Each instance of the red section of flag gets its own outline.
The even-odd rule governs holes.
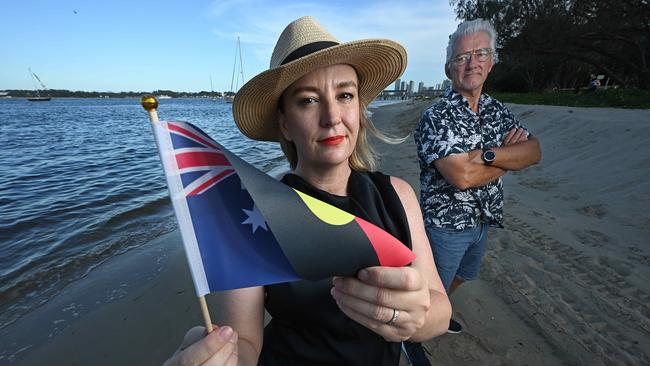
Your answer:
[[[368,238],[372,245],[377,255],[381,266],[400,267],[410,264],[417,256],[407,247],[392,235],[378,227],[358,217],[355,217],[355,221],[357,222]]]
[[[192,192],[188,193],[188,196],[193,196],[198,194],[202,192],[208,187],[215,184],[215,183],[220,181],[223,178],[227,176],[232,174],[234,171],[233,169],[228,169],[213,177],[208,180],[202,184],[194,190]]]
[[[210,166],[229,166],[230,164],[222,153],[212,152],[187,152],[185,153],[180,153],[176,154],[176,159],[179,169],[198,167],[203,167],[207,168]]]

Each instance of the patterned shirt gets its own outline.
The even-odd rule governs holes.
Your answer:
[[[484,93],[480,97],[478,104],[478,115],[470,109],[468,101],[459,93],[450,88],[438,102],[425,111],[415,131],[414,135],[421,172],[420,180],[421,186],[421,194],[420,201],[426,225],[456,230],[474,227],[483,222],[502,227],[503,217],[503,186],[501,177],[481,187],[461,190],[448,183],[434,165],[435,160],[454,154],[465,153],[473,150],[500,146],[505,137],[512,128],[521,127],[515,117],[503,104]]]

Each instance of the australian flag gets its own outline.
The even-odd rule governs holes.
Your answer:
[[[170,191],[197,291],[199,296],[215,291],[292,281],[300,278],[287,260],[260,211],[224,153],[225,149],[198,128],[188,123],[180,122],[161,122],[153,124]]]

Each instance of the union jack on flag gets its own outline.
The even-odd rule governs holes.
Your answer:
[[[168,128],[171,134],[174,147],[175,158],[181,178],[185,177],[184,186],[184,192],[186,196],[192,196],[200,194],[211,188],[222,180],[234,174],[235,170],[226,158],[224,154],[210,138],[202,132],[185,123],[171,122],[167,122]],[[196,178],[191,173],[202,172],[203,174]]]

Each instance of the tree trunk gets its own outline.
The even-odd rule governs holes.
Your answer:
[[[639,75],[639,88],[645,90],[650,90],[650,71],[642,71]]]

